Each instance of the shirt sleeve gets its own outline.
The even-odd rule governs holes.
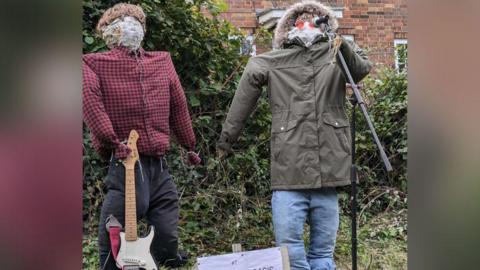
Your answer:
[[[196,141],[192,126],[191,119],[188,109],[187,103],[184,91],[182,87],[170,56],[169,54],[167,57],[167,69],[170,82],[170,102],[171,108],[169,121],[173,134],[179,143],[189,151],[194,151]]]
[[[82,69],[83,73],[83,115],[85,123],[92,133],[105,147],[118,148],[120,143],[115,133],[110,119],[105,110],[102,100],[102,94],[99,79],[97,75],[91,67],[84,61]]]

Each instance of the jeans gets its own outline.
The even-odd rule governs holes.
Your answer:
[[[320,188],[322,189],[307,190],[273,191],[272,202],[273,221],[276,243],[277,246],[287,246],[291,267],[292,270],[332,270],[336,269],[333,257],[337,232],[339,223],[339,211],[337,194],[335,188]],[[305,221],[309,223],[310,229],[310,237],[308,254],[306,254],[304,241],[303,238]]]
[[[170,176],[164,159],[140,155],[140,159],[135,166],[135,179],[136,197],[137,219],[145,218],[148,224],[154,226],[154,236],[151,248],[151,253],[156,262],[160,264],[164,264],[177,258],[178,238],[177,228],[179,215],[178,197],[176,187]],[[110,253],[110,240],[105,226],[106,220],[109,215],[113,215],[124,227],[125,215],[125,169],[123,165],[114,159],[110,163],[109,169],[105,181],[107,191],[105,199],[102,206],[99,225],[99,245],[100,265],[103,270],[112,269],[118,270]]]

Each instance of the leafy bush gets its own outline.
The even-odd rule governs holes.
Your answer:
[[[364,94],[368,107],[369,114],[392,165],[394,170],[388,174],[385,170],[377,148],[363,116],[358,108],[356,115],[358,120],[356,137],[357,155],[356,165],[358,165],[360,185],[359,196],[361,209],[369,209],[366,213],[376,214],[391,209],[401,209],[406,207],[407,183],[406,175],[407,153],[407,73],[383,68],[366,78],[364,82]],[[344,200],[344,209],[348,208],[346,200]]]
[[[243,243],[246,250],[273,246],[270,204],[269,149],[271,115],[265,92],[259,101],[256,109],[249,121],[236,146],[236,155],[224,161],[215,158],[215,143],[247,58],[238,54],[242,39],[235,38],[242,34],[228,23],[212,18],[206,18],[200,11],[202,7],[210,9],[213,15],[225,8],[222,1],[197,0],[193,1],[142,0],[129,2],[140,4],[147,14],[147,32],[144,45],[147,50],[168,50],[171,54],[189,102],[193,124],[198,141],[198,149],[203,159],[202,167],[188,168],[182,162],[179,148],[174,143],[167,158],[171,173],[177,185],[181,207],[179,232],[182,247],[194,256],[223,253],[231,249],[231,244],[235,242]],[[378,132],[386,147],[396,171],[387,175],[383,170],[377,152],[363,121],[359,123],[358,141],[360,176],[360,209],[365,220],[378,213],[390,209],[400,209],[405,207],[406,179],[406,75],[389,70],[384,70],[366,80],[366,96],[371,102],[370,112]],[[86,256],[94,256],[92,249],[97,228],[99,213],[104,193],[102,179],[106,173],[106,165],[92,149],[87,129],[85,127],[83,140],[84,150],[84,227]],[[84,52],[97,52],[106,50],[105,45],[101,39],[94,35],[94,27],[103,11],[120,1],[84,0],[83,30]],[[347,195],[342,192],[341,197],[343,212],[348,212]],[[269,40],[269,35],[258,37],[259,40]],[[85,264],[91,264],[92,258],[83,260]]]

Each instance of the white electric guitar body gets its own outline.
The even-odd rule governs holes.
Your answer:
[[[154,260],[150,253],[150,246],[152,242],[154,234],[154,230],[152,226],[148,235],[143,238],[139,238],[135,241],[126,241],[126,234],[122,232],[120,234],[120,241],[121,239],[120,249],[117,258],[117,266],[125,270],[130,269],[138,269],[153,270],[157,270],[157,268]]]
[[[125,168],[125,232],[120,232],[120,247],[116,262],[117,267],[124,270],[158,270],[155,262],[150,252],[150,248],[154,235],[154,227],[150,225],[150,230],[147,236],[143,238],[139,238],[137,234],[136,198],[135,185],[135,175],[134,170],[136,161],[139,159],[138,150],[136,145],[139,135],[135,130],[131,130],[127,144],[132,151],[130,155],[123,161]]]

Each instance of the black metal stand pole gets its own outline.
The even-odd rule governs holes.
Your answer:
[[[376,144],[383,162],[387,171],[392,171],[392,167],[375,130],[367,111],[366,106],[359,92],[358,87],[354,81],[347,64],[341,51],[339,48],[338,53],[338,58],[340,59],[341,65],[352,88],[353,94],[350,100],[353,106],[352,111],[351,128],[352,140],[351,159],[352,163],[351,168],[351,193],[352,231],[351,240],[352,248],[351,246],[352,258],[352,270],[357,270],[357,173],[355,163],[355,154],[356,111],[357,106],[359,106],[362,113],[372,134],[374,140]],[[329,42],[333,41],[335,36],[328,22],[329,19],[328,15],[313,19],[316,27],[320,27],[323,23],[325,26],[325,32],[329,38]]]
[[[365,105],[358,89],[358,87],[354,81],[342,53],[339,48],[338,54],[341,64],[347,76],[348,81],[351,85],[353,92],[352,99],[351,101],[353,106],[352,111],[351,127],[352,137],[352,150],[351,185],[351,193],[352,231],[351,239],[352,245],[351,249],[352,253],[352,270],[357,270],[357,198],[357,173],[355,163],[355,134],[356,130],[355,126],[356,114],[356,107],[359,106],[364,117],[371,132],[380,154],[380,156],[384,164],[387,171],[392,171],[392,167],[386,154],[381,144],[372,122],[369,116]]]
[[[338,56],[341,62],[343,68],[347,76],[348,80],[351,85],[353,91],[356,104],[358,104],[363,115],[372,134],[373,139],[376,144],[380,154],[380,156],[384,164],[387,171],[392,171],[392,167],[380,141],[373,125],[367,111],[366,106],[361,96],[357,85],[354,81],[341,51],[342,50],[338,50]],[[354,140],[354,137],[351,139]]]
[[[351,223],[352,233],[351,238],[352,266],[352,270],[357,270],[357,185],[357,181],[355,161],[356,147],[355,143],[356,125],[356,108],[358,104],[356,99],[352,96],[351,102],[353,106],[352,106],[351,129],[351,136],[352,140],[351,145],[351,203]]]

